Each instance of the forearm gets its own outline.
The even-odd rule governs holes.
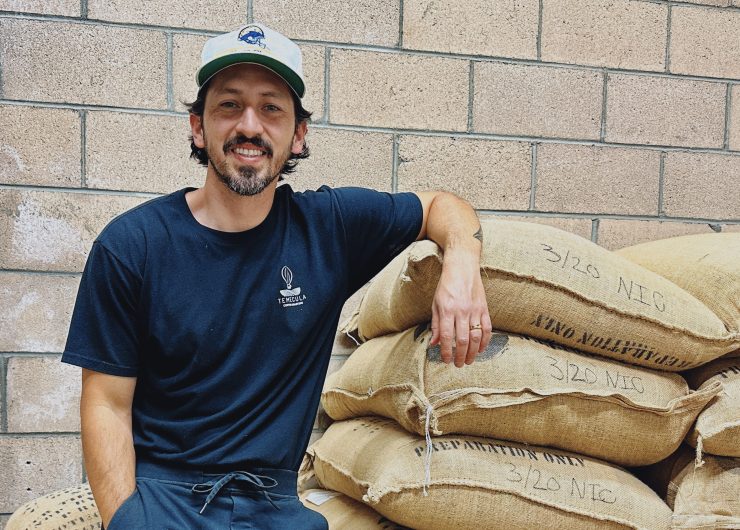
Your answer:
[[[85,466],[93,495],[104,525],[107,527],[114,513],[135,489],[135,454],[133,444],[130,413],[117,412],[108,405],[99,403],[86,403],[81,403],[81,419],[82,443]]]

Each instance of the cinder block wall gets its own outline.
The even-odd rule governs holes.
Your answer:
[[[351,184],[386,190],[447,189],[466,197],[484,216],[507,216],[555,225],[611,248],[674,235],[740,229],[740,0],[512,0],[449,2],[426,0],[226,0],[159,2],[131,0],[0,0],[0,485],[0,525],[21,502],[84,480],[79,439],[79,370],[58,363],[85,257],[96,235],[111,217],[153,196],[203,182],[204,170],[188,159],[187,118],[181,101],[192,99],[200,48],[207,37],[252,20],[263,21],[300,42],[304,54],[308,91],[305,104],[315,115],[308,139],[313,154],[288,181],[296,188]],[[336,369],[351,351],[350,345],[338,338],[331,368]]]

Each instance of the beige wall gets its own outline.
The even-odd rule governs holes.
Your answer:
[[[463,196],[485,215],[503,215],[552,224],[612,248],[678,234],[740,229],[740,0],[651,1],[633,0],[512,0],[452,2],[425,0],[200,0],[193,2],[145,2],[141,0],[0,0],[0,445],[0,514],[8,514],[26,500],[84,479],[78,432],[79,370],[59,363],[81,268],[94,237],[111,217],[154,195],[201,182],[205,171],[188,159],[187,118],[181,101],[192,98],[200,48],[207,37],[250,20],[260,20],[298,40],[304,52],[308,92],[304,104],[315,113],[309,139],[313,154],[289,180],[295,188],[353,184],[388,190],[449,189]],[[352,348],[338,342],[331,368],[337,368]]]

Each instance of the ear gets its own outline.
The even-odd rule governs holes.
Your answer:
[[[296,128],[293,139],[291,150],[292,154],[300,154],[304,147],[305,143],[305,137],[307,133],[307,121],[302,121]]]
[[[205,147],[205,143],[203,130],[202,125],[202,117],[196,115],[192,113],[189,116],[189,120],[194,144],[201,149]]]

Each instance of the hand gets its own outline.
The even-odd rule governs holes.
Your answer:
[[[480,274],[478,254],[451,250],[445,253],[442,273],[436,290],[432,308],[432,334],[431,345],[441,344],[441,359],[448,364],[452,359],[452,347],[454,341],[455,347],[454,363],[458,367],[472,363],[476,355],[486,349],[490,340],[492,327],[484,289]]]

